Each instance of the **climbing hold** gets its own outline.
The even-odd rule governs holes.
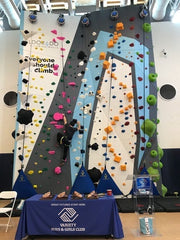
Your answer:
[[[149,167],[147,170],[150,176],[153,176],[153,181],[157,182],[158,180],[159,182],[160,176],[159,172],[157,168]]]
[[[108,134],[113,131],[112,127],[110,126],[107,127],[103,130]]]
[[[167,192],[168,191],[166,187],[162,184],[161,188],[162,190],[162,195],[164,198]]]
[[[150,121],[152,120],[146,119],[141,126],[142,131],[150,137],[152,137],[155,132],[156,128],[156,124],[153,123],[155,122]]]
[[[159,168],[162,168],[163,167],[163,163],[161,162],[159,162]]]
[[[54,112],[53,119],[56,121],[63,120],[64,115],[62,113],[56,112],[55,114]]]
[[[109,63],[106,59],[103,63],[103,67],[104,69],[108,69],[110,65],[110,61]]]
[[[147,142],[146,146],[147,148],[151,148],[152,145],[151,142]]]
[[[144,23],[143,26],[143,30],[146,32],[151,32],[151,25],[148,23]]]
[[[162,158],[164,154],[163,149],[161,149],[158,145],[158,152],[159,160],[161,160],[161,158]]]
[[[61,167],[57,166],[57,168],[56,166],[54,170],[55,174],[57,174],[57,175],[61,173]]]
[[[106,56],[106,53],[105,52],[101,52],[99,56],[99,60],[105,60]]]
[[[52,151],[48,151],[48,152],[50,155],[54,155],[55,153],[55,151],[53,149]]]
[[[117,24],[116,22],[116,31],[119,31],[124,29],[124,26],[122,22],[118,22]]]
[[[115,162],[120,163],[121,159],[121,157],[116,155],[115,154],[114,160]]]
[[[151,66],[149,67],[154,67],[155,65],[155,63],[151,61],[149,65]]]
[[[151,94],[151,96],[150,94],[147,98],[147,103],[151,106],[155,105],[157,101],[156,96],[155,96]]]
[[[125,164],[121,164],[120,167],[121,171],[126,171],[126,165]]]
[[[154,168],[158,168],[159,166],[158,162],[154,161],[156,162],[153,162],[152,167]]]
[[[158,75],[156,74],[158,73],[150,73],[149,76],[149,81],[151,82],[155,82]]]
[[[28,173],[30,175],[31,175],[35,172],[33,170],[29,170]]]

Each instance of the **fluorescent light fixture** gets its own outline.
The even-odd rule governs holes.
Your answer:
[[[3,32],[4,31],[3,24],[3,18],[0,18],[0,32]]]
[[[82,16],[87,14],[87,12],[78,12],[80,13],[75,13],[76,16]]]
[[[180,10],[177,10],[173,16],[171,21],[174,23],[180,23]]]

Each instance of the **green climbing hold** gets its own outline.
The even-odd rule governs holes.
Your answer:
[[[48,171],[48,169],[47,168],[43,168],[42,171]]]
[[[71,42],[68,40],[67,39],[66,44],[69,44]]]
[[[161,158],[162,158],[164,154],[163,149],[161,149],[158,145],[158,150],[159,160],[161,160]]]
[[[156,124],[151,121],[152,120],[146,119],[141,126],[142,131],[150,137],[152,137],[155,132],[156,128]]]
[[[159,162],[159,168],[162,168],[163,167],[163,163],[161,162]]]
[[[147,148],[151,148],[152,147],[152,143],[151,142],[147,142],[146,145]]]
[[[157,119],[156,122],[156,124],[159,124],[160,123],[160,119]]]
[[[151,96],[150,94],[147,98],[147,101],[150,106],[152,106],[156,104],[157,100],[156,96],[151,94]]]
[[[155,63],[151,61],[149,65],[151,66],[149,67],[154,67],[155,65]]]
[[[151,32],[151,25],[148,23],[144,23],[143,26],[143,30],[146,32]]]
[[[157,157],[158,154],[156,150],[151,150],[150,154],[152,158],[153,157]]]
[[[162,184],[161,188],[162,190],[162,195],[164,198],[167,192],[168,191],[166,187]]]
[[[151,82],[155,82],[158,75],[156,74],[158,73],[150,73],[149,76],[149,81]]]
[[[149,167],[147,170],[149,174],[153,179],[153,181],[158,182],[160,178],[160,174],[159,173],[158,168]]]
[[[156,161],[152,163],[152,167],[154,168],[158,168],[159,166],[158,161],[157,163]]]

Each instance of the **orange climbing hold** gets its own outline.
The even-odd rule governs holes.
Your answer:
[[[118,22],[117,24],[116,22],[116,31],[119,31],[124,29],[124,26],[122,22]]]
[[[116,123],[113,119],[111,122],[111,125],[116,125]]]
[[[109,151],[110,152],[114,153],[114,148],[110,148]]]
[[[115,154],[114,160],[115,162],[120,163],[121,159],[121,157],[116,155]]]
[[[104,69],[108,69],[110,65],[110,64],[106,59],[103,63],[103,67]]]
[[[134,97],[132,92],[130,92],[126,94],[126,95],[128,99],[130,103],[133,98]]]
[[[124,164],[120,165],[121,172],[122,171],[126,171],[126,166],[127,165]]]
[[[124,113],[124,109],[122,109],[119,111],[121,115],[122,114]]]
[[[113,117],[114,121],[119,121],[119,116],[115,116]]]
[[[110,126],[107,127],[103,130],[108,134],[113,131],[112,127]]]
[[[108,42],[107,46],[109,47],[107,48],[111,48],[114,47],[114,43],[112,39],[111,38]]]
[[[99,60],[104,60],[106,57],[106,53],[105,52],[101,52],[99,56]]]

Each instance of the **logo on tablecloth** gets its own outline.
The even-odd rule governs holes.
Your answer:
[[[73,209],[75,208],[63,208],[59,214],[57,215],[59,215],[61,220],[64,222],[72,222],[77,218],[79,214],[77,214],[77,212]]]

